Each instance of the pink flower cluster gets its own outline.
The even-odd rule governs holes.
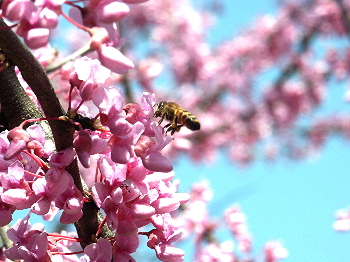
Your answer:
[[[160,151],[174,139],[165,134],[164,129],[153,120],[153,107],[155,103],[155,96],[149,93],[143,93],[140,104],[124,104],[121,92],[116,88],[102,85],[111,72],[94,59],[82,58],[75,62],[75,71],[71,72],[70,80],[71,88],[77,90],[70,98],[70,102],[78,107],[69,109],[67,116],[57,119],[57,121],[69,121],[78,126],[73,143],[73,147],[53,154],[52,144],[45,139],[45,135],[40,126],[35,124],[25,130],[20,126],[0,134],[0,200],[0,227],[8,224],[12,219],[11,215],[15,210],[28,209],[51,220],[58,210],[63,210],[60,219],[61,224],[73,223],[81,219],[83,202],[93,200],[105,215],[104,221],[115,234],[114,239],[100,241],[86,247],[84,251],[88,261],[97,261],[102,251],[108,250],[114,261],[134,261],[130,254],[136,251],[139,245],[138,234],[148,236],[148,247],[155,250],[157,257],[163,261],[183,261],[184,252],[171,244],[183,234],[181,228],[169,214],[190,199],[188,194],[176,192],[179,185],[179,180],[171,181],[174,177],[172,164]],[[91,191],[91,199],[84,197],[76,187],[70,174],[64,169],[77,157],[81,166],[84,178]],[[89,110],[97,112],[97,116],[91,119],[91,126],[83,128],[84,124],[73,122],[78,113],[88,114],[81,110],[88,101]],[[139,228],[151,224],[155,227],[148,232],[139,232]],[[29,253],[35,253],[36,244],[25,245]],[[36,241],[47,241],[46,233],[41,233]],[[16,249],[24,248],[22,242],[17,242]],[[16,256],[25,259],[20,251]],[[47,164],[40,158],[49,158]],[[27,217],[21,223],[27,223]]]
[[[239,207],[236,205],[227,209],[224,216],[225,217],[225,221],[232,234],[233,234],[238,243],[240,251],[244,252],[245,253],[250,253],[252,250],[252,241],[250,233],[248,232],[248,228],[246,224],[246,219],[245,215],[241,212]]]
[[[124,74],[130,69],[134,67],[133,62],[122,54],[117,48],[119,44],[119,35],[116,24],[127,16],[130,10],[128,4],[133,4],[145,2],[148,0],[130,0],[120,1],[114,0],[92,1],[83,1],[84,7],[77,5],[76,1],[50,0],[38,0],[34,1],[28,0],[19,1],[15,0],[5,0],[2,4],[2,14],[4,18],[16,22],[16,33],[23,38],[29,48],[36,49],[44,47],[48,45],[50,36],[52,32],[58,25],[59,17],[62,16],[75,26],[89,33],[91,39],[90,50],[96,50],[102,64],[117,73]],[[71,6],[70,17],[65,14],[62,9],[63,4]]]

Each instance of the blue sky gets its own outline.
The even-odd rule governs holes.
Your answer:
[[[203,179],[209,180],[214,192],[214,198],[210,206],[211,214],[219,219],[225,208],[234,203],[239,203],[243,212],[247,215],[248,219],[247,223],[250,231],[253,235],[254,252],[259,255],[265,242],[269,240],[280,240],[289,251],[290,255],[286,262],[299,262],[303,261],[314,262],[328,261],[343,262],[350,262],[350,233],[336,233],[332,228],[335,210],[345,207],[350,206],[350,172],[349,150],[350,142],[334,137],[328,141],[326,145],[317,157],[296,162],[285,159],[279,159],[273,163],[266,163],[260,159],[247,168],[238,168],[225,156],[225,152],[221,152],[215,165],[210,166],[200,165],[194,165],[184,156],[175,167],[175,171],[182,184],[181,189],[187,192],[191,183]],[[225,0],[226,10],[210,39],[215,43],[241,31],[251,23],[256,16],[266,13],[275,14],[277,5],[276,1],[270,0],[261,1],[247,0]],[[349,111],[349,105],[342,100],[344,94],[345,86],[334,83],[331,87],[326,107],[321,109],[322,112]],[[229,239],[230,235],[221,230],[217,236],[222,240]],[[186,261],[191,262],[193,257],[187,256]]]

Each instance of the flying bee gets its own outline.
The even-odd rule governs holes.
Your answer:
[[[163,127],[168,128],[166,132],[171,132],[172,136],[175,132],[179,132],[182,126],[185,126],[191,130],[200,130],[200,124],[198,120],[195,116],[185,109],[183,109],[177,104],[173,102],[167,102],[163,101],[158,104],[158,107],[154,114],[154,117],[162,117],[157,124],[161,124],[165,117],[165,119],[171,122]]]

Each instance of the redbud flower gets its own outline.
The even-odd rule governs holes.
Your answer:
[[[130,8],[125,4],[117,1],[111,0],[104,0],[100,1],[97,7],[97,13],[96,11],[97,19],[97,20],[103,23],[110,23],[117,22],[121,20],[129,14]]]
[[[130,220],[122,219],[124,220],[119,220],[117,231],[117,233],[123,236],[131,236],[137,234],[138,230],[138,228],[134,222]]]
[[[288,257],[289,254],[287,249],[284,248],[280,242],[276,241],[271,241],[266,243],[264,248],[265,254],[265,261],[268,262],[276,262],[287,257]]]
[[[153,130],[156,137],[156,143],[148,137],[144,136],[139,140],[135,150],[137,156],[141,157],[144,166],[148,169],[152,171],[159,172],[169,172],[173,170],[173,167],[171,163],[160,151],[168,144],[173,140],[169,137],[164,137],[161,127],[157,127],[153,121],[150,126]]]
[[[76,150],[77,154],[79,160],[83,166],[83,167],[88,168],[90,167],[90,153],[92,146],[92,140],[88,132],[84,131],[79,131],[73,142],[73,145]]]
[[[132,214],[134,218],[141,219],[146,219],[150,217],[156,213],[154,207],[147,203],[138,202],[132,206],[131,214]]]
[[[99,87],[95,89],[94,89],[93,93],[92,98],[93,103],[99,108],[99,112],[104,114],[107,115],[111,116],[110,111],[114,110],[113,114],[118,114],[122,111],[123,107],[123,97],[121,92],[119,89],[113,88]]]
[[[47,7],[44,7],[40,12],[39,14],[40,24],[43,28],[49,28],[51,29],[56,28],[56,27],[58,23],[58,16],[56,12],[51,9]]]
[[[182,249],[176,247],[168,244],[161,244],[155,247],[156,254],[158,259],[164,262],[180,262],[184,261],[184,257],[185,253]]]
[[[27,144],[30,140],[30,137],[28,133],[21,127],[16,127],[9,131],[7,138],[10,142],[10,144],[4,156],[4,160],[8,160],[16,156],[26,148]]]
[[[16,223],[12,228],[7,231],[8,236],[16,245],[5,250],[4,252],[7,258],[15,260],[19,259],[23,259],[25,261],[50,261],[49,255],[47,253],[49,247],[48,242],[48,237],[46,232],[43,232],[43,226],[39,227],[34,227],[34,225],[30,231],[29,218],[29,213],[25,218]]]
[[[4,17],[12,21],[17,21],[21,19],[27,15],[32,11],[36,9],[33,2],[30,0],[4,0],[2,4],[2,9]]]
[[[119,74],[126,74],[128,70],[134,68],[134,65],[132,61],[126,57],[117,49],[111,46],[102,45],[97,51],[100,60],[102,64],[103,65],[113,71]]]
[[[75,151],[73,148],[68,148],[59,152],[58,152],[50,157],[49,165],[53,166],[60,168],[63,168],[67,166],[74,160],[76,152]]]
[[[36,49],[44,46],[48,44],[49,38],[49,29],[45,28],[33,28],[24,32],[23,37],[25,42],[29,48]]]
[[[139,239],[137,234],[136,234],[129,236],[124,236],[117,233],[116,232],[115,238],[115,242],[113,246],[113,251],[114,260],[117,261],[121,261],[136,262],[136,260],[129,254],[136,252],[137,249],[139,245]]]
[[[92,59],[88,57],[82,57],[75,60],[73,66],[79,80],[86,81],[90,80],[95,84],[103,84],[110,77],[111,73],[111,71],[105,67],[101,65],[100,61],[96,59]]]
[[[103,238],[99,238],[97,243],[93,243],[85,247],[84,252],[84,258],[88,261],[92,262],[93,261],[106,262],[110,262],[112,259],[112,247],[108,240],[107,240]]]

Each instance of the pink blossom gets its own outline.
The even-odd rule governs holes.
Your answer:
[[[75,60],[73,66],[79,80],[86,81],[90,80],[91,79],[94,84],[103,84],[110,77],[111,71],[103,66],[101,64],[99,60],[86,57],[82,57]]]
[[[3,15],[7,18],[12,21],[17,21],[27,16],[31,11],[35,9],[34,4],[32,1],[28,0],[19,0],[21,1],[15,0],[5,0],[2,4]]]
[[[78,158],[81,163],[83,167],[88,168],[90,167],[90,154],[92,147],[92,140],[90,135],[85,131],[79,131],[73,142],[73,145],[76,150]]]
[[[7,231],[8,236],[16,245],[4,251],[7,258],[14,259],[22,259],[25,261],[43,261],[50,258],[47,253],[48,249],[48,240],[47,233],[43,232],[43,230],[32,228],[34,229],[30,230],[29,219],[29,214],[22,220],[17,222],[12,228]]]
[[[239,248],[244,252],[248,253],[250,252],[252,248],[251,237],[246,224],[246,219],[244,214],[242,213],[237,205],[234,205],[226,210],[225,213],[225,221],[232,233],[237,240],[239,244]]]
[[[32,186],[33,190],[36,195],[40,197],[40,200],[36,204],[32,206],[32,212],[41,215],[47,214],[51,207],[51,201],[52,201],[66,191],[69,184],[70,176],[67,171],[56,168],[52,168],[46,173],[45,178],[40,178],[35,181]]]
[[[113,253],[116,259],[116,257],[118,257],[126,259],[126,258],[132,260],[130,261],[135,261],[129,254],[136,252],[136,251],[139,246],[139,239],[137,235],[135,234],[128,236],[121,235],[117,233],[115,236],[115,243],[113,247]],[[119,260],[114,260],[117,261]]]
[[[29,188],[29,186],[23,181],[24,175],[24,169],[22,164],[17,160],[11,164],[8,168],[8,172],[1,175],[1,185],[4,189],[19,188],[24,187]]]
[[[153,207],[154,207],[157,214],[163,214],[168,213],[177,209],[180,205],[179,201],[177,199],[173,198],[160,198],[151,203]]]
[[[117,233],[122,236],[129,236],[136,235],[138,231],[138,227],[137,226],[134,222],[130,220],[122,219],[123,220],[119,220],[117,229]]]
[[[60,168],[66,167],[67,166],[74,160],[75,156],[75,150],[72,148],[67,148],[51,156],[49,161],[50,165]]]
[[[47,7],[44,7],[40,12],[39,16],[40,18],[40,23],[43,28],[47,28],[52,29],[56,28],[58,24],[58,14],[53,10]]]
[[[79,220],[82,216],[83,198],[82,193],[78,190],[74,184],[73,179],[70,175],[69,178],[69,182],[67,187],[66,187],[64,192],[55,198],[55,206],[63,210],[63,212],[60,218],[60,223],[65,224],[73,223]]]
[[[111,0],[104,0],[99,2],[97,12],[97,20],[103,23],[111,23],[116,22],[121,20],[128,15],[130,9],[126,4],[119,2]]]
[[[123,106],[123,97],[121,91],[118,89],[110,87],[111,88],[101,87],[97,87],[93,92],[92,100],[93,102],[98,108],[100,112],[108,116],[110,116],[113,114],[118,114],[122,112]]]
[[[155,228],[161,232],[162,232],[162,234],[158,233],[160,243],[161,242],[170,244],[180,239],[182,235],[183,232],[181,223],[175,219],[172,218],[170,214],[166,214],[162,215],[156,215],[152,217],[152,223],[155,227]]]
[[[280,242],[276,241],[271,241],[266,243],[264,248],[265,256],[265,262],[277,262],[282,259],[287,258],[289,254],[287,249],[284,248]]]
[[[134,65],[132,61],[126,57],[117,49],[111,46],[102,45],[97,51],[100,60],[102,65],[103,65],[112,71],[119,74],[126,74],[128,70],[134,68]]]
[[[108,240],[107,240],[103,238],[99,238],[97,242],[98,243],[93,243],[85,247],[84,252],[85,256],[83,257],[88,261],[110,262],[112,258],[112,247]]]
[[[104,27],[100,27],[94,26],[94,27],[90,29],[91,39],[90,48],[93,50],[99,50],[102,46],[107,44],[111,44],[110,37],[108,30]]]
[[[144,219],[148,218],[152,216],[156,213],[155,208],[153,207],[148,203],[136,202],[132,207],[131,213],[134,218],[140,219]]]
[[[17,128],[13,128],[8,134],[7,137],[10,142],[10,144],[4,156],[4,160],[8,160],[16,156],[17,155],[26,148],[28,141],[29,143],[30,138],[29,134],[24,130],[20,127],[15,127]]]
[[[29,48],[36,49],[44,46],[48,44],[49,38],[49,29],[45,28],[34,28],[27,30],[23,35],[24,40],[26,44],[27,44]]]
[[[158,259],[164,262],[179,262],[184,261],[184,256],[185,254],[183,250],[171,245],[167,244],[161,244],[155,247],[156,254]]]
[[[151,118],[153,115],[153,113],[151,114],[143,109],[139,104],[135,103],[128,103],[124,108],[124,110],[127,114],[125,118],[129,123],[133,124],[137,122],[141,122],[144,125],[145,129],[143,133],[143,135],[151,137],[155,136],[154,132],[151,126],[152,122]]]
[[[233,245],[232,241],[226,241],[220,244],[216,243],[209,243],[202,248],[197,256],[195,261],[214,261],[233,262],[237,260],[233,251]]]
[[[159,172],[168,172],[172,171],[173,167],[169,160],[160,152],[164,147],[172,141],[172,137],[165,137],[162,127],[157,127],[154,122],[150,124],[153,130],[156,138],[156,143],[152,140],[145,136],[139,140],[136,150],[136,154],[141,157],[144,166],[148,169],[152,171]]]
[[[134,124],[129,132],[125,134],[120,136],[115,136],[117,135],[112,136],[109,142],[111,149],[111,158],[114,162],[124,164],[128,163],[130,158],[134,157],[134,151],[132,146],[134,145],[141,135],[144,130],[144,126],[139,122]]]
[[[28,193],[25,189],[17,188],[13,188],[15,189],[9,189],[3,193],[1,195],[1,199],[3,202],[16,207],[16,209],[21,210],[25,209],[30,208],[32,204],[34,204],[37,200],[38,199],[35,195],[29,194]]]
[[[105,157],[101,159],[100,164],[100,170],[106,182],[111,186],[118,186],[122,184],[125,180],[126,178],[127,166],[113,162],[110,158],[106,157]]]

